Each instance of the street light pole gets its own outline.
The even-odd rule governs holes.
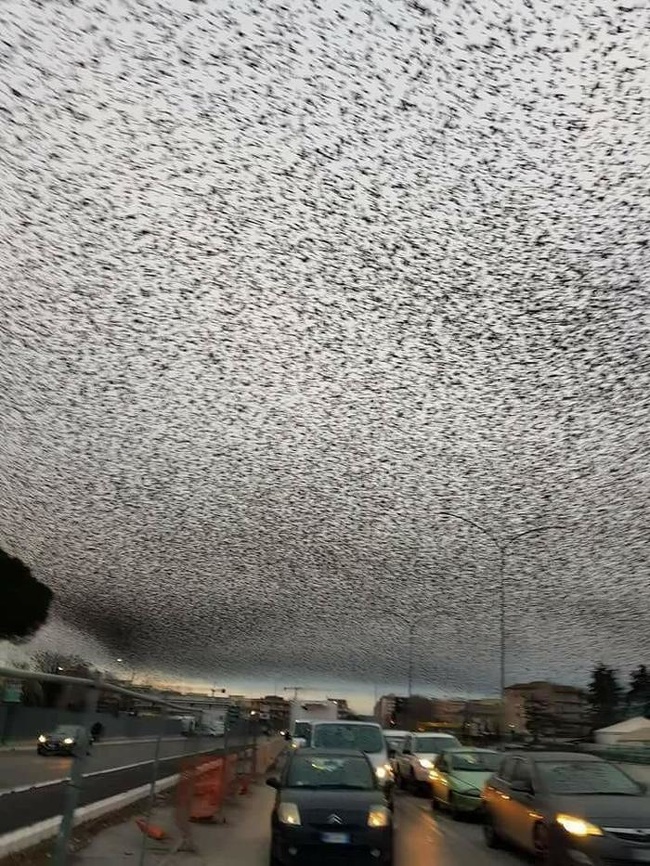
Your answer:
[[[505,579],[506,559],[508,550],[515,542],[528,535],[556,529],[562,529],[566,527],[559,525],[550,525],[531,528],[504,539],[500,539],[485,527],[466,517],[447,511],[442,511],[439,515],[454,518],[471,526],[483,533],[497,548],[499,555],[499,599],[500,621],[500,697],[502,708],[502,723],[505,729],[506,649],[506,590]]]

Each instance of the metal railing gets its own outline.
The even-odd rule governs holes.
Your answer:
[[[168,777],[175,775],[182,760],[199,754],[227,753],[236,747],[255,746],[258,731],[257,724],[247,717],[230,731],[226,730],[222,736],[202,736],[200,732],[184,737],[182,722],[173,716],[196,716],[196,711],[188,710],[187,706],[156,695],[122,687],[101,677],[91,678],[4,668],[0,668],[0,679],[29,683],[35,682],[74,688],[76,699],[72,710],[61,707],[29,707],[18,701],[0,703],[0,743],[24,750],[30,747],[21,743],[32,743],[36,751],[38,735],[49,732],[58,724],[77,725],[80,733],[79,741],[74,743],[69,777],[66,782],[64,803],[52,853],[52,863],[56,866],[68,866],[72,852],[72,833],[81,796],[87,781],[86,765],[95,748],[92,743],[91,729],[99,723],[107,733],[106,744],[123,736],[123,746],[149,743],[152,747],[149,756],[139,752],[136,764],[131,759],[125,762],[128,766],[95,771],[91,774],[95,778],[105,772],[115,779],[119,770],[134,772],[134,768],[142,767],[143,774],[149,764],[147,801],[145,816],[148,821],[154,809],[162,768]],[[20,792],[5,791],[10,811],[2,810],[18,830],[23,819],[25,824],[32,823],[28,810],[16,808],[16,815],[9,814],[12,808],[11,796],[30,796],[22,787]],[[112,712],[103,711],[99,706],[102,695],[125,700],[121,704],[139,707],[140,717],[134,717],[133,712],[120,711],[120,701],[114,702]],[[147,837],[143,832],[138,866],[144,866],[147,847]],[[165,742],[175,739],[172,756],[164,754]],[[132,781],[125,780],[126,790],[133,788]],[[39,728],[39,719],[43,720],[44,728]],[[145,733],[138,737],[139,730]]]

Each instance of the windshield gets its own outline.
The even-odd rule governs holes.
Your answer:
[[[384,751],[385,745],[381,729],[376,725],[370,724],[366,725],[360,724],[331,723],[331,724],[314,725],[312,747],[318,748],[355,749],[369,753],[375,753]]]
[[[338,788],[368,790],[375,788],[375,783],[373,773],[367,760],[361,756],[351,756],[331,758],[323,757],[311,758],[296,756],[290,763],[286,783],[288,787],[325,788]]]
[[[502,755],[495,753],[475,751],[467,752],[450,753],[451,763],[452,770],[463,771],[492,772],[496,771],[502,759]]]
[[[296,721],[294,728],[294,737],[304,739],[308,741],[310,737],[311,733],[311,723],[304,721]]]
[[[398,736],[387,735],[385,738],[390,748],[396,751],[401,751],[403,747],[406,737],[404,736]]]
[[[454,737],[449,737],[423,736],[416,739],[413,751],[416,753],[427,754],[436,754],[449,749],[459,748],[462,744]]]
[[[615,766],[604,761],[568,761],[540,762],[537,765],[539,775],[548,791],[555,794],[585,794],[638,795],[642,792],[639,785]]]

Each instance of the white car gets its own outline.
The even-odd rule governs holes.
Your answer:
[[[402,788],[410,787],[414,792],[425,789],[428,794],[430,789],[429,775],[438,754],[444,751],[461,747],[460,743],[454,735],[437,733],[410,733],[405,740],[401,751],[396,757],[396,782]]]

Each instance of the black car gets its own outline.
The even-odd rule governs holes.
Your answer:
[[[42,734],[37,738],[37,752],[41,755],[57,754],[62,755],[74,755],[85,748],[88,754],[92,740],[83,726],[69,725],[60,725],[51,732]]]
[[[392,814],[370,760],[361,751],[345,750],[326,750],[302,748],[290,755],[279,778],[268,779],[268,784],[277,791],[272,817],[271,866],[324,866],[346,864],[393,866],[393,831]]]
[[[484,838],[490,847],[496,847],[506,841],[535,854],[539,861],[555,866],[635,866],[650,862],[650,797],[645,786],[631,778],[615,765],[593,755],[565,752],[527,752],[505,755],[497,772],[487,780],[482,795],[485,812]]]

